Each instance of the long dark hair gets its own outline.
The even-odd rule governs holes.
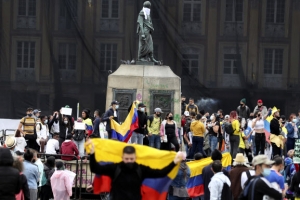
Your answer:
[[[165,120],[169,120],[168,119],[169,114],[174,114],[172,112],[168,112],[167,114],[166,112]]]

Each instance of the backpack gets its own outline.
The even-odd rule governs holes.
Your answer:
[[[255,195],[254,191],[256,182],[260,179],[260,177],[256,177],[254,178],[248,182],[248,183],[243,190],[238,198],[238,200],[248,200],[248,196],[249,190],[251,185],[254,185],[252,186],[251,195],[251,200],[255,200],[254,197],[254,193]]]
[[[73,139],[76,141],[80,141],[84,139],[85,135],[85,130],[75,130],[74,132]]]
[[[234,130],[231,123],[227,122],[225,122],[224,125],[225,132],[230,135],[233,135],[234,131]]]
[[[221,194],[221,200],[228,200],[232,199],[232,194],[230,186],[225,182],[219,178],[217,178],[223,182],[223,186]]]
[[[147,119],[148,120],[150,121],[149,126],[150,128],[154,119],[154,116],[152,115],[150,116],[148,116]],[[160,117],[160,122],[161,124],[162,120]]]
[[[187,119],[185,124],[184,127],[184,131],[187,132],[189,132],[187,131],[191,128],[190,127],[192,120],[191,119]]]

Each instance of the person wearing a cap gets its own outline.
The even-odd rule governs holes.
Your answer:
[[[130,139],[132,144],[138,144],[143,145],[143,139],[145,135],[145,132],[147,124],[147,117],[145,113],[146,111],[146,106],[142,103],[140,103],[137,105],[138,109],[137,111],[138,115],[138,120],[139,124],[138,128],[134,130],[132,134],[131,139]],[[131,109],[132,104],[129,108],[129,112]]]
[[[273,118],[270,122],[270,130],[271,134],[270,136],[270,140],[272,147],[272,154],[274,158],[277,155],[281,155],[281,147],[283,150],[283,144],[284,138],[281,134],[281,127],[283,126],[280,122],[280,116],[279,111],[277,108],[273,108],[272,110],[272,114]]]
[[[38,120],[40,117],[41,110],[37,109],[36,109],[34,110],[33,111],[33,117],[36,119],[34,120]]]
[[[242,173],[248,170],[249,170],[249,166],[248,166],[244,156],[242,153],[238,153],[235,158],[233,164],[234,168],[233,169],[229,171],[229,175],[231,183],[232,195],[233,193],[234,200],[237,200],[239,196],[242,191],[241,183],[241,179]]]
[[[262,115],[264,119],[268,116],[268,110],[266,106],[263,106],[263,102],[260,98],[257,102],[257,106],[255,107],[253,113],[256,113],[261,112],[261,116]]]
[[[18,170],[14,168],[13,167],[14,159],[11,154],[9,150],[9,149],[4,148],[0,148],[0,199],[3,200],[13,200],[15,199],[15,195],[19,193],[21,188],[20,189],[21,183],[21,178]]]
[[[14,150],[17,143],[16,138],[13,136],[9,136],[11,137],[7,137],[5,143],[6,149],[7,147],[10,151],[13,157],[14,157],[18,156],[16,155]]]
[[[265,177],[269,175],[271,171],[269,167],[271,165],[275,162],[270,160],[269,160],[266,155],[259,155],[253,158],[252,165],[255,169],[255,176],[250,177],[245,184],[246,188],[250,183],[249,187],[247,195],[246,193],[248,199],[257,200],[263,200],[266,195],[270,198],[277,199],[283,199],[285,196],[285,192],[286,194],[287,186],[282,192],[279,190],[274,188],[270,183]],[[252,196],[252,189],[253,191],[254,196]]]
[[[36,121],[34,117],[33,116],[33,109],[31,108],[27,108],[26,116],[21,119],[19,125],[18,129],[20,132],[22,137],[23,135],[24,137],[27,142],[27,147],[34,149],[38,149],[39,148],[36,142],[37,136],[35,130]]]
[[[106,126],[106,130],[108,134],[108,138],[111,139],[112,137],[112,132],[110,124],[110,120],[115,120],[118,124],[119,122],[119,113],[118,111],[119,107],[119,103],[116,101],[112,101],[111,103],[111,107],[106,111],[102,120],[102,121],[106,121],[107,122]]]
[[[248,106],[246,104],[246,100],[244,97],[242,100],[241,98],[240,105],[237,107],[237,111],[236,109],[238,116],[240,116],[241,118],[248,119],[250,115],[250,110]]]
[[[147,121],[147,128],[148,132],[149,144],[150,146],[155,148],[160,149],[161,143],[160,131],[162,120],[161,116],[162,110],[159,108],[155,108],[154,113],[153,115],[149,116],[148,120]]]
[[[189,104],[186,105],[186,109],[185,110],[190,112],[188,113],[195,112],[197,114],[199,114],[199,110],[198,106],[194,103],[194,99],[193,98],[189,98]]]

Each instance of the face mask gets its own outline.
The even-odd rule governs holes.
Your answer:
[[[239,105],[243,107],[244,105],[245,104],[241,104]]]
[[[170,115],[169,120],[173,120],[173,116],[171,116]]]
[[[210,119],[211,121],[215,119],[215,117],[214,116],[210,116]]]
[[[48,120],[45,120],[44,123],[47,124],[48,122]]]
[[[159,117],[162,115],[159,113],[157,113],[156,116]]]
[[[265,178],[266,177],[270,175],[271,171],[272,170],[268,168],[264,168],[262,174]]]
[[[114,108],[119,109],[119,105],[115,105],[117,106]]]
[[[31,113],[27,115],[30,117],[33,115]]]
[[[64,121],[64,124],[68,124],[68,121]]]
[[[140,110],[141,112],[145,112],[145,108],[141,108]]]
[[[277,120],[281,119],[280,118],[280,116],[276,117]]]
[[[295,123],[297,122],[297,119],[294,119],[292,120],[294,124]]]
[[[136,163],[125,163],[125,166],[129,169],[133,169],[134,168],[134,164]]]
[[[252,119],[255,117],[251,116],[248,118]]]

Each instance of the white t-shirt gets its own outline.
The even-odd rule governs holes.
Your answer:
[[[244,185],[248,179],[246,172],[243,172],[241,176],[241,185],[242,189],[244,189]],[[249,170],[251,176],[254,176],[255,174],[255,170]]]
[[[49,130],[47,125],[44,125],[40,123],[41,124],[37,124],[36,126],[37,136],[38,139],[44,138],[42,139],[47,139],[49,135]]]
[[[47,143],[46,150],[46,154],[56,154],[56,150],[59,150],[59,141],[55,139],[50,139]]]
[[[20,151],[20,152],[24,153],[24,150],[27,145],[26,140],[25,141],[24,137],[15,137],[16,139],[16,143],[17,143],[14,150],[16,153],[16,151]]]

